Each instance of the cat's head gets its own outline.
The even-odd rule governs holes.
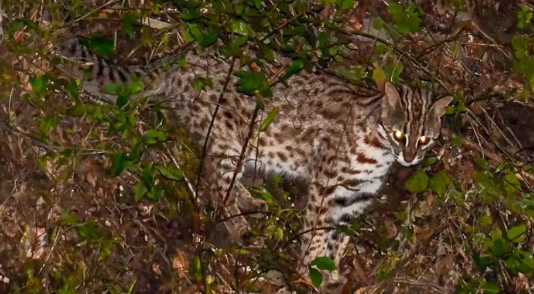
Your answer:
[[[390,148],[397,161],[404,166],[411,166],[420,163],[423,159],[427,151],[431,149],[440,134],[441,124],[441,117],[445,114],[446,108],[454,97],[448,96],[432,101],[432,93],[424,89],[414,88],[405,85],[397,89],[392,83],[386,82],[378,127],[378,131],[385,146]]]

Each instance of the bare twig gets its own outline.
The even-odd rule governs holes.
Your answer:
[[[341,33],[348,35],[357,35],[371,39],[383,44],[391,48],[403,57],[407,58],[415,67],[421,70],[427,74],[441,86],[447,93],[451,93],[449,87],[445,85],[445,83],[427,68],[421,64],[418,60],[403,50],[402,50],[393,44],[386,40],[370,34],[362,32],[350,32],[343,30],[343,29],[333,25],[327,25],[331,28]]]

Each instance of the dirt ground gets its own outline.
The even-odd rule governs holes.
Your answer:
[[[212,206],[195,192],[201,146],[194,146],[185,131],[162,116],[156,105],[140,104],[120,114],[112,106],[96,104],[84,94],[79,93],[80,105],[66,85],[58,82],[40,86],[39,74],[56,72],[46,39],[57,40],[53,29],[36,37],[28,24],[18,27],[14,20],[27,18],[44,27],[51,26],[42,10],[49,7],[23,2],[18,4],[3,4],[3,39],[0,45],[0,257],[0,293],[275,293],[275,287],[265,282],[261,276],[273,268],[279,270],[304,293],[310,293],[309,282],[291,276],[302,217],[299,210],[305,203],[305,189],[300,183],[280,182],[278,178],[246,179],[251,186],[268,189],[276,200],[265,217],[251,220],[254,225],[252,235],[263,242],[263,246],[231,244],[223,226],[214,219]],[[514,53],[513,40],[516,35],[532,36],[532,25],[520,31],[516,25],[521,3],[531,10],[532,3],[524,1],[468,1],[456,9],[453,1],[422,1],[417,2],[425,12],[423,29],[402,40],[401,52],[413,58],[402,60],[406,72],[423,76],[432,73],[459,97],[458,107],[446,117],[442,140],[422,166],[410,168],[394,167],[376,205],[347,229],[354,237],[340,269],[351,280],[342,293],[533,293],[534,249],[532,222],[534,211],[534,109],[530,76],[513,69],[518,58]],[[77,1],[94,14],[76,21],[60,34],[92,36],[97,31],[108,37],[119,31],[113,59],[121,63],[134,63],[183,45],[177,26],[160,33],[152,27],[146,34],[155,40],[170,39],[167,48],[152,50],[128,38],[113,6],[101,1]],[[132,135],[157,128],[165,132],[167,141],[145,149],[139,165],[129,165],[120,152],[133,153]],[[179,180],[159,177],[155,181],[158,188],[138,199],[138,183],[151,164],[156,168],[161,164],[174,167],[182,173]],[[359,37],[344,64],[356,65],[369,58],[376,44]],[[376,7],[374,13],[390,20],[383,2],[377,1],[359,1]],[[421,191],[411,191],[410,180],[428,183]],[[146,4],[130,1],[121,8],[136,9]],[[364,24],[364,19],[355,13],[351,23]],[[129,133],[120,130],[133,121]],[[123,166],[124,171],[115,176],[117,166]],[[162,17],[161,21],[171,25],[174,21]],[[519,237],[512,236],[524,227]]]

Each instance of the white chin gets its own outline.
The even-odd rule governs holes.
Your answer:
[[[404,160],[403,153],[400,153],[398,157],[397,155],[397,162],[401,165],[405,167],[408,167],[413,166],[419,164],[422,160],[424,158],[416,158],[412,161],[411,162],[407,162]]]

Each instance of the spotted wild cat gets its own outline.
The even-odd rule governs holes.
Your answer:
[[[149,73],[140,68],[122,68],[111,64],[80,47],[76,41],[70,41],[63,52],[66,56],[97,61],[90,68],[92,74],[83,84],[85,91],[114,103],[115,96],[102,94],[101,87],[107,82],[125,82],[134,74],[141,75],[149,89],[133,98],[161,96],[173,109],[168,113],[188,130],[199,145],[205,145],[204,180],[209,183],[214,202],[224,207],[225,217],[235,216],[228,221],[227,226],[237,237],[248,231],[248,225],[241,213],[251,207],[264,207],[262,202],[253,198],[239,180],[244,170],[258,168],[266,172],[303,180],[309,184],[304,231],[310,231],[303,236],[301,274],[307,277],[307,264],[319,256],[329,256],[337,265],[350,238],[332,230],[314,229],[346,224],[365,210],[372,202],[390,168],[395,161],[404,166],[419,164],[440,134],[441,118],[453,97],[434,99],[432,92],[404,85],[399,87],[386,83],[384,92],[356,91],[338,78],[321,72],[308,73],[304,71],[289,78],[287,87],[279,83],[272,86],[273,101],[266,100],[265,109],[254,116],[256,100],[236,91],[237,76],[228,73],[239,68],[238,64],[231,65],[230,60],[214,55],[200,56],[192,52],[187,53],[187,64],[184,68],[174,67],[166,72],[159,70]],[[327,276],[321,294],[344,283],[336,271]],[[264,132],[258,132],[259,125],[269,111],[279,106],[279,114]],[[194,89],[191,82],[197,77],[210,77],[212,83],[201,90]],[[215,119],[207,141],[206,138],[213,116]],[[289,293],[289,288],[283,288],[277,293]],[[238,160],[244,150],[244,161]]]

